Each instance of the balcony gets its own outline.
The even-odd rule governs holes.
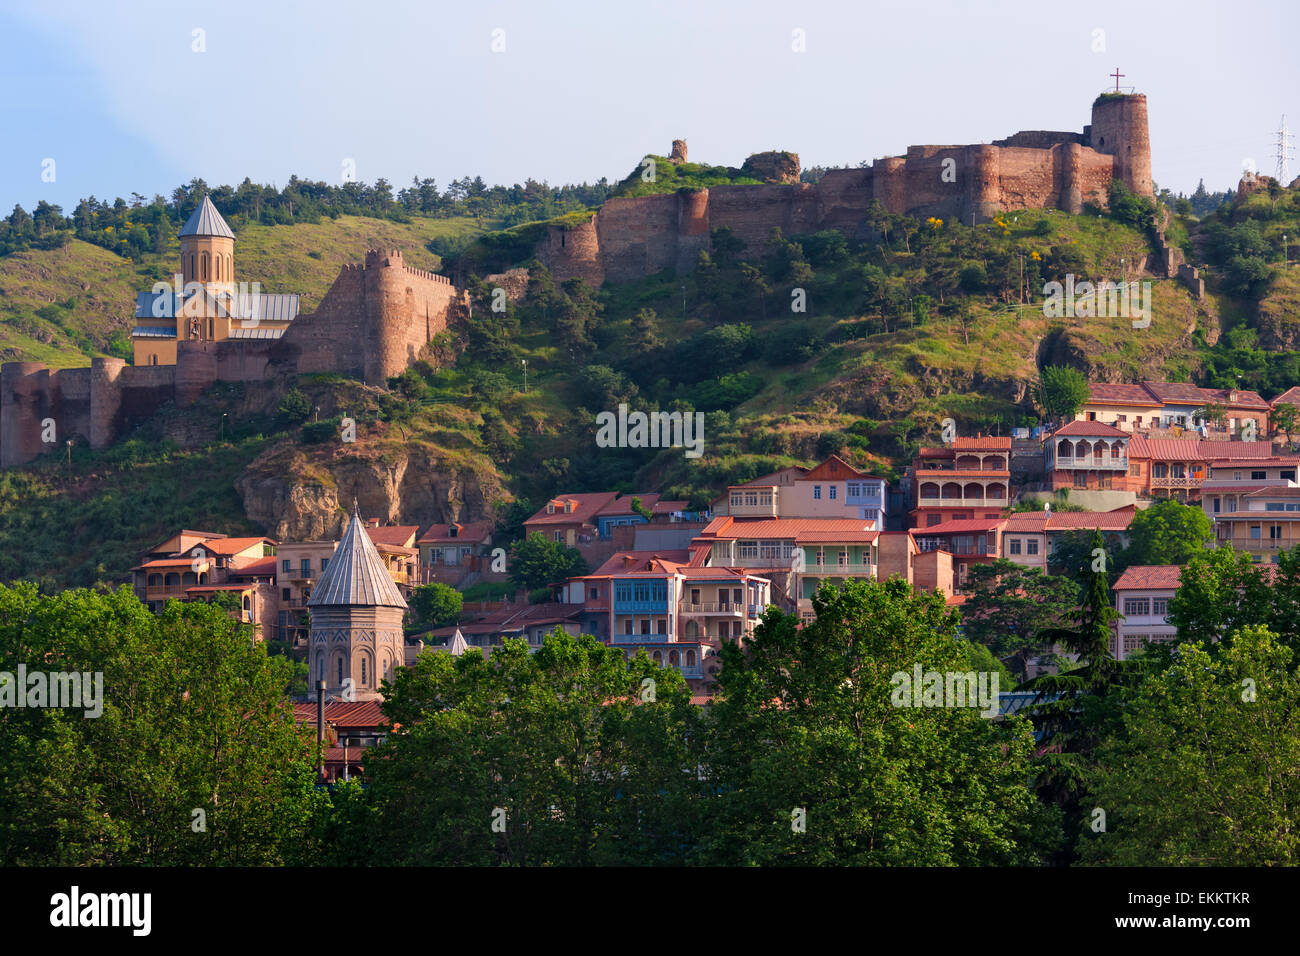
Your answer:
[[[715,566],[730,567],[790,570],[793,559],[793,552],[783,557],[779,556],[769,557],[749,557],[730,559],[714,559]]]
[[[698,679],[702,678],[703,672],[702,665],[697,664],[695,665],[681,665],[676,668],[684,678],[693,678]]]
[[[610,640],[615,644],[637,644],[660,643],[668,643],[669,635],[665,633],[643,633],[635,634],[615,633]]]
[[[684,614],[723,614],[735,616],[743,613],[745,607],[739,603],[681,603],[680,612]]]
[[[875,576],[875,565],[868,563],[816,563],[807,565],[802,573],[811,575]]]
[[[750,604],[748,606],[748,615],[751,617],[760,617],[765,611],[768,605]]]
[[[667,614],[667,601],[666,597],[662,599],[650,600],[621,600],[616,598],[614,602],[614,610],[615,614],[628,613],[648,613]]]
[[[1127,471],[1129,466],[1128,457],[1116,458],[1106,457],[1100,458],[1093,456],[1076,457],[1066,456],[1057,456],[1052,467],[1059,469],[1091,469],[1121,471]]]
[[[1204,481],[1204,477],[1152,477],[1151,482],[1152,488],[1199,489]]]
[[[775,501],[764,504],[737,504],[729,505],[729,513],[735,517],[759,517],[772,518],[777,517],[777,505]]]
[[[917,500],[919,507],[990,507],[1005,508],[1010,506],[1010,501],[1006,496],[996,497],[991,496],[978,498],[934,497],[920,496]]]

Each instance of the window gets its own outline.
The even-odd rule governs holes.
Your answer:
[[[549,515],[555,513],[555,506],[554,502],[549,502],[546,507],[546,513]]]
[[[1075,472],[1073,475],[1073,484],[1075,488],[1087,488],[1087,472]]]
[[[341,657],[337,659],[337,681],[340,686],[343,682],[343,661]]]
[[[302,558],[300,564],[300,572],[303,577],[309,577],[310,575],[311,562],[309,558]]]
[[[282,562],[282,571],[286,573],[291,572],[291,561],[288,559],[284,559]]]
[[[1150,599],[1146,598],[1125,598],[1123,603],[1125,616],[1145,616],[1150,614]]]
[[[1088,421],[1097,421],[1097,412],[1088,412]]]
[[[563,542],[564,538],[564,535],[562,531],[554,531],[553,534],[553,540],[559,542]]]
[[[589,600],[597,600],[599,597],[599,589],[594,587],[589,589]]]
[[[829,488],[828,493],[829,499],[833,500],[837,500],[837,486],[831,485]]]
[[[321,558],[321,568],[322,574],[326,569],[330,559],[328,558]]]
[[[1212,509],[1213,513],[1218,514],[1221,510],[1221,499],[1218,497],[1214,497],[1212,500]]]
[[[1249,537],[1253,540],[1260,540],[1261,536],[1261,525],[1256,524],[1254,525],[1250,525],[1250,530]]]
[[[1130,477],[1141,477],[1141,466],[1138,464],[1130,464],[1129,473]]]
[[[1168,598],[1152,598],[1152,614],[1158,616],[1165,616],[1168,611]]]
[[[820,500],[822,496],[821,493],[821,485],[814,485],[813,494],[814,500]]]
[[[1015,555],[1021,555],[1021,539],[1016,538],[1008,539],[1009,553]]]
[[[861,488],[861,483],[849,482],[847,485],[847,494],[849,498],[860,497],[862,493]]]
[[[362,686],[365,686],[367,681],[367,663],[365,658],[363,657],[361,661],[360,677]]]
[[[282,600],[287,601],[291,600],[291,594],[290,589],[286,588],[282,588]]]
[[[1251,473],[1251,481],[1266,480],[1266,471],[1253,470]]]
[[[1152,471],[1152,478],[1163,478],[1168,477],[1168,466],[1163,463],[1154,463]]]
[[[753,559],[758,557],[758,541],[737,541],[737,555],[738,559]]]
[[[1281,525],[1274,524],[1270,526],[1270,540],[1280,540],[1282,536],[1282,529]]]
[[[1032,555],[1037,555],[1039,552],[1039,542],[1036,538],[1031,538],[1026,541],[1027,547],[1027,554]]]

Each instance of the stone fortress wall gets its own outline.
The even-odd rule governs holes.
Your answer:
[[[701,249],[708,249],[711,229],[728,228],[749,244],[763,243],[774,226],[790,235],[834,228],[855,235],[875,200],[889,213],[980,222],[1014,209],[1053,208],[1078,214],[1087,202],[1105,207],[1111,181],[1118,180],[1140,195],[1153,197],[1146,98],[1137,94],[1104,97],[1094,104],[1091,123],[1080,132],[1024,131],[990,144],[958,146],[910,146],[905,156],[881,158],[866,168],[829,170],[814,184],[799,183],[797,156],[790,165],[789,154],[759,154],[746,161],[745,172],[768,179],[763,185],[731,185],[650,196],[610,199],[586,222],[574,227],[552,227],[536,252],[560,280],[579,276],[596,285],[607,279],[623,282],[671,268],[688,272]],[[673,158],[685,161],[687,145],[679,140],[673,143]]]
[[[344,266],[315,312],[298,316],[280,340],[179,341],[175,366],[131,366],[119,358],[94,358],[90,368],[51,370],[41,362],[5,363],[0,370],[0,467],[23,464],[43,453],[59,453],[70,438],[100,449],[113,444],[131,426],[150,417],[163,403],[191,404],[217,381],[261,382],[272,376],[309,372],[329,372],[356,377],[375,385],[405,370],[434,335],[447,328],[449,316],[467,297],[447,277],[405,266],[400,251],[369,251],[363,264]],[[54,420],[53,441],[49,430],[42,423]]]
[[[765,152],[748,158],[742,171],[765,182],[760,185],[730,185],[644,197],[614,198],[577,227],[551,227],[536,252],[560,280],[580,276],[591,283],[631,280],[665,270],[690,271],[700,251],[710,249],[712,230],[726,227],[747,244],[762,244],[774,226],[789,235],[834,228],[855,236],[876,200],[889,212],[979,222],[1011,209],[1052,207],[1078,213],[1087,201],[1104,206],[1110,181],[1118,179],[1143,196],[1153,195],[1145,95],[1103,97],[1094,104],[1091,124],[1081,132],[1025,131],[988,145],[910,147],[905,156],[881,158],[867,168],[829,170],[816,184],[800,183],[797,155]],[[90,367],[52,371],[39,362],[5,363],[0,370],[0,467],[25,463],[75,438],[101,449],[168,401],[189,405],[217,381],[260,382],[271,376],[315,371],[344,374],[376,385],[406,369],[458,311],[468,305],[467,293],[444,276],[406,266],[400,252],[371,250],[361,264],[345,266],[314,313],[299,315],[279,340],[180,341],[175,366],[129,366],[118,358],[95,358]],[[686,162],[686,142],[674,140],[670,162]],[[56,423],[52,440],[44,421]],[[1181,263],[1170,258],[1169,269],[1175,273]]]

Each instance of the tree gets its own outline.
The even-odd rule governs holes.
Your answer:
[[[1078,411],[1090,398],[1090,388],[1086,375],[1074,368],[1058,366],[1048,366],[1041,369],[1038,396],[1039,403],[1049,418],[1062,422],[1072,419]]]
[[[281,417],[291,424],[296,425],[306,420],[312,413],[311,401],[307,395],[294,386],[288,390],[279,405],[278,410]]]
[[[1286,435],[1288,444],[1293,451],[1295,446],[1292,434],[1300,424],[1300,414],[1298,414],[1296,406],[1288,403],[1281,403],[1272,409],[1271,414],[1272,424],[1275,432],[1280,432]]]
[[[1081,860],[1091,864],[1162,866],[1253,866],[1294,865],[1300,861],[1300,681],[1292,665],[1293,653],[1264,627],[1238,629],[1220,653],[1198,642],[1181,644],[1168,667],[1150,675],[1122,700],[1122,724],[1098,747],[1096,771],[1090,773],[1088,803],[1106,809],[1106,832],[1085,832],[1079,842]]]
[[[1119,570],[1133,565],[1184,565],[1195,555],[1201,554],[1213,540],[1213,523],[1200,507],[1192,506],[1170,499],[1155,502],[1149,508],[1135,512],[1129,531],[1129,545],[1120,553]]]
[[[515,543],[511,548],[510,577],[521,588],[532,590],[587,573],[587,563],[578,551],[535,531],[524,540]]]
[[[652,309],[642,307],[631,320],[628,342],[629,348],[634,352],[643,355],[659,347],[658,321],[656,312]]]
[[[630,506],[635,513],[642,517],[649,523],[652,519],[652,511],[643,505],[642,500],[638,497],[633,497],[631,501]]]
[[[1295,650],[1300,651],[1300,549],[1280,552],[1276,565],[1254,565],[1248,554],[1228,547],[1219,547],[1192,556],[1181,572],[1179,588],[1169,606],[1168,619],[1177,629],[1181,640],[1210,642],[1219,641],[1235,630],[1253,626],[1265,626]]]
[[[709,738],[706,765],[712,770],[710,811],[704,836],[709,861],[716,865],[821,864],[963,865],[1033,861],[1038,857],[1033,834],[1043,815],[1026,787],[1031,741],[1021,718],[992,722],[970,707],[896,705],[899,672],[967,672],[968,656],[956,633],[957,620],[940,595],[921,593],[897,578],[886,582],[851,579],[840,589],[825,585],[813,599],[816,619],[809,623],[770,608],[745,649],[729,641],[721,646],[720,697],[711,708],[715,729]]]
[[[100,675],[99,716],[91,709],[0,707],[0,777],[7,782],[0,795],[0,857],[12,865],[116,866],[131,865],[267,865],[308,862],[314,854],[308,833],[321,799],[313,790],[313,749],[295,724],[285,692],[292,670],[284,658],[270,657],[245,626],[209,604],[170,602],[159,615],[152,614],[126,587],[109,594],[78,590],[45,597],[30,583],[0,588],[0,657],[12,673],[21,662],[30,674],[54,672]]]
[[[373,839],[364,861],[411,865],[514,865],[567,866],[680,862],[698,845],[699,785],[694,775],[700,710],[692,706],[686,682],[674,670],[657,667],[641,654],[629,664],[622,651],[587,635],[575,637],[556,629],[534,655],[523,640],[509,639],[488,657],[474,651],[458,656],[425,652],[413,667],[398,670],[383,707],[394,728],[372,762]]]
[[[410,605],[418,616],[421,622],[431,628],[449,627],[458,621],[463,607],[463,597],[456,589],[440,582],[434,582],[429,584],[418,586],[412,590]]]
[[[1028,568],[1006,559],[1000,559],[990,564],[977,564],[970,567],[966,587],[967,599],[961,610],[965,635],[969,640],[988,647],[1000,659],[1013,659],[1015,672],[1023,677],[1028,675],[1028,658],[1046,649],[1039,639],[1042,632],[1069,620],[1078,600],[1078,588],[1068,578],[1044,574],[1039,568]]]

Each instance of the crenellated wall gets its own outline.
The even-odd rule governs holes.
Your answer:
[[[0,367],[0,468],[26,463],[43,453],[58,451],[67,439],[77,439],[100,449],[113,443],[131,426],[152,416],[163,403],[192,404],[216,382],[259,382],[278,374],[331,371],[378,384],[406,369],[435,334],[446,329],[456,310],[467,304],[467,295],[444,276],[406,266],[399,251],[370,251],[362,264],[345,266],[315,312],[298,316],[280,340],[266,339],[178,342],[175,366],[129,366],[119,358],[94,358],[91,367],[51,371],[42,363],[7,363]],[[44,421],[54,420],[53,441],[42,440],[51,434]]]
[[[590,220],[575,228],[552,227],[536,252],[560,281],[579,276],[596,285],[606,278],[624,282],[673,267],[681,273],[692,268],[700,250],[709,248],[708,231],[727,227],[748,244],[763,244],[774,226],[789,235],[834,228],[856,236],[875,200],[889,213],[980,222],[1014,209],[1053,208],[1079,214],[1087,203],[1106,206],[1111,181],[1118,179],[1143,196],[1152,196],[1146,102],[1142,94],[1100,98],[1092,110],[1092,123],[1081,132],[1026,130],[990,144],[910,147],[905,155],[878,159],[868,168],[828,170],[814,185],[797,182],[798,159],[791,154],[760,154],[750,166],[767,170],[763,185],[729,185],[643,197],[610,199]],[[777,159],[789,166],[772,171]]]

